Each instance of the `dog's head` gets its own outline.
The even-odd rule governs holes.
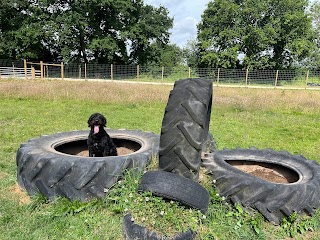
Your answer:
[[[101,114],[99,113],[95,113],[91,115],[88,120],[88,127],[92,128],[94,133],[95,134],[99,133],[100,129],[106,126],[107,122],[106,118]]]

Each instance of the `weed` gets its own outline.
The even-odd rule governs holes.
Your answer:
[[[54,202],[53,203],[53,209],[52,216],[55,217],[69,216],[73,216],[77,214],[86,210],[91,210],[97,208],[98,206],[102,206],[102,204],[101,200],[95,199],[92,200],[88,202],[83,202],[79,200],[71,201],[68,199],[64,198],[60,198]]]
[[[309,231],[315,231],[315,230],[319,225],[319,220],[315,218],[311,218],[307,216],[300,216],[295,212],[294,212],[289,216],[287,217],[282,219],[280,226],[279,232],[286,236],[294,238],[295,237],[299,234],[304,234]]]
[[[236,203],[234,206],[234,208],[227,213],[226,216],[229,217],[229,221],[231,219],[234,221],[236,221],[234,228],[236,230],[244,225],[249,225],[254,231],[257,235],[262,234],[261,225],[263,221],[263,220],[262,216],[256,213],[256,215],[251,215],[246,211],[244,211],[240,204]]]

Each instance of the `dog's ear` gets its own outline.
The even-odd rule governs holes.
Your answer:
[[[106,119],[102,114],[103,126],[106,127],[107,121]]]
[[[96,113],[92,114],[89,118],[87,122],[88,123],[88,127],[91,127],[91,122],[93,118],[94,118],[96,114],[94,114]]]

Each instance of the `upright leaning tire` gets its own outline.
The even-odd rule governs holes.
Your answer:
[[[277,225],[283,217],[290,216],[293,212],[311,214],[320,206],[320,165],[314,161],[308,160],[300,155],[293,155],[287,152],[277,152],[270,149],[261,150],[253,148],[251,149],[241,149],[217,151],[212,154],[208,154],[203,160],[203,165],[212,177],[213,181],[221,196],[225,197],[233,203],[239,203],[244,207],[249,209],[252,208],[257,209],[267,219]],[[232,165],[232,161],[250,161],[251,163],[259,165],[264,164],[274,165],[283,169],[288,169],[290,174],[295,176],[294,180],[290,183],[274,183],[251,175],[240,170]]]
[[[123,174],[125,170],[135,168],[142,171],[150,161],[152,157],[158,153],[159,140],[159,136],[150,132],[144,132],[137,130],[117,130],[107,129],[108,133],[114,141],[117,146],[122,145],[127,145],[132,151],[124,155],[104,157],[90,157],[79,154],[75,155],[75,150],[82,146],[83,150],[87,150],[86,140],[90,131],[80,131],[64,132],[29,140],[27,143],[21,145],[16,155],[18,184],[22,187],[26,189],[30,196],[39,193],[51,199],[57,196],[61,196],[66,197],[72,200],[78,199],[86,201],[92,198],[99,198],[105,196],[106,189],[110,188]]]
[[[212,82],[204,79],[187,79],[176,81],[173,90],[171,91],[165,111],[161,130],[159,156],[159,169],[164,171],[176,173],[183,176],[194,180],[198,180],[201,157],[201,152],[207,139],[211,112],[212,100]]]

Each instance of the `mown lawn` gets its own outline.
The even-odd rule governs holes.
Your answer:
[[[15,155],[19,145],[31,138],[58,132],[87,129],[86,119],[94,112],[102,112],[108,119],[108,127],[115,128],[137,129],[160,133],[162,118],[167,99],[172,86],[137,84],[89,82],[35,81],[1,80],[0,86],[0,239],[122,239],[122,217],[124,213],[122,205],[128,202],[132,204],[130,197],[126,201],[128,195],[140,198],[134,191],[140,176],[127,175],[121,186],[116,186],[113,193],[118,197],[117,202],[110,198],[89,203],[70,202],[64,198],[48,203],[41,195],[31,199],[17,187]],[[243,147],[271,148],[277,150],[285,150],[295,154],[302,154],[307,158],[320,162],[319,148],[320,144],[320,91],[227,88],[215,87],[210,129],[216,141],[219,149]],[[258,214],[251,215],[242,211],[239,207],[235,210],[221,199],[209,183],[203,181],[204,186],[209,190],[212,198],[208,214],[203,216],[178,206],[173,207],[156,198],[150,201],[156,212],[162,209],[176,209],[169,218],[162,221],[160,216],[155,228],[165,232],[170,228],[170,232],[178,231],[171,224],[189,216],[191,227],[197,227],[198,239],[283,239],[292,236],[296,239],[320,239],[320,212],[313,217],[300,217],[296,220],[290,218],[282,226],[274,226],[267,222]],[[140,212],[147,211],[142,203],[137,203],[136,207]],[[186,223],[182,223],[178,228],[188,227],[188,222],[184,219]],[[194,221],[201,221],[198,228]],[[156,168],[156,162],[151,165]]]

